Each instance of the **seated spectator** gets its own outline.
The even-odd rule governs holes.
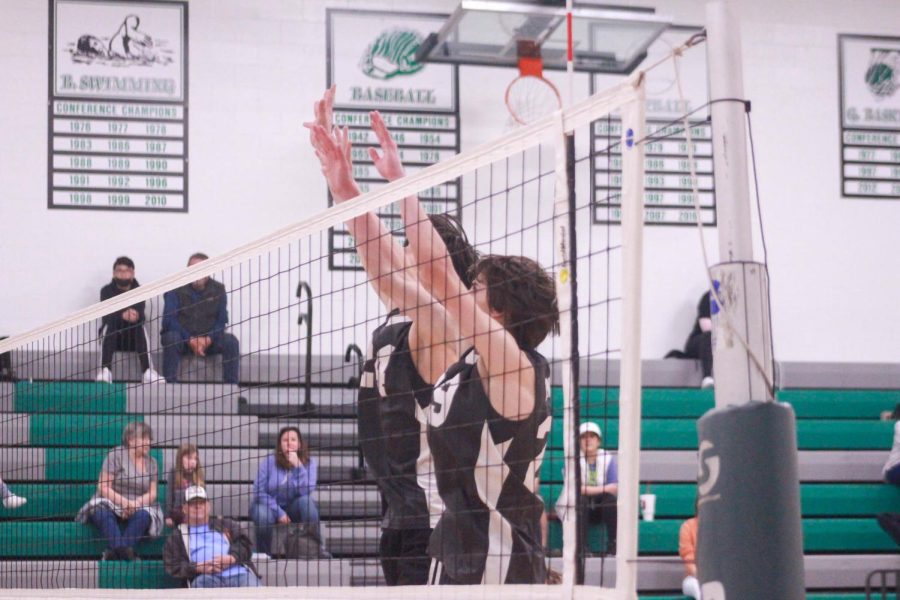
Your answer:
[[[186,443],[179,446],[173,467],[168,476],[166,492],[165,511],[166,517],[165,521],[167,526],[172,527],[179,525],[184,521],[184,515],[183,506],[185,501],[184,496],[185,490],[191,486],[205,487],[205,480],[203,470],[200,461],[198,448],[194,444]]]
[[[673,350],[667,354],[666,358],[686,358],[699,359],[703,377],[700,388],[706,389],[714,386],[713,371],[712,326],[710,303],[710,292],[706,291],[698,303],[696,319],[692,330],[686,342],[684,351]]]
[[[167,382],[176,382],[182,356],[189,352],[196,356],[223,354],[224,382],[238,384],[240,354],[239,343],[236,337],[224,331],[228,322],[227,297],[224,285],[207,276],[164,294],[164,314],[161,337],[163,348],[163,374]],[[202,253],[195,253],[189,258],[188,267],[207,260],[208,256]]]
[[[696,558],[698,518],[695,516],[683,523],[680,528],[679,535],[679,554],[685,566],[686,575],[682,583],[682,592],[684,595],[697,600],[702,600],[699,582],[697,578],[697,565]]]
[[[882,415],[883,420],[894,420],[894,432],[892,449],[886,463],[883,468],[883,476],[886,483],[900,486],[900,404],[897,404],[893,412]],[[877,516],[878,523],[887,534],[900,546],[900,513],[882,513]]]
[[[131,422],[125,428],[123,434],[123,444],[114,448],[109,452],[102,465],[97,490],[93,496],[79,511],[75,521],[82,523],[90,522],[100,530],[108,545],[103,554],[103,560],[131,560],[135,558],[134,547],[142,537],[157,537],[162,530],[163,514],[157,502],[158,469],[156,461],[149,453],[152,439],[152,429],[144,422]]]
[[[579,426],[579,437],[581,449],[580,468],[582,481],[581,492],[581,503],[579,509],[583,531],[583,539],[587,540],[587,527],[602,522],[607,532],[607,545],[606,554],[616,554],[617,524],[617,500],[618,486],[616,458],[609,452],[602,450],[602,435],[600,427],[594,422],[585,422]],[[556,512],[561,520],[565,519],[565,515],[571,503],[564,488],[557,501]]]
[[[260,587],[260,580],[251,559],[251,541],[235,522],[227,519],[210,519],[210,502],[205,488],[201,486],[190,486],[184,490],[184,505],[185,521],[170,534],[163,549],[164,568],[169,575],[184,582],[187,586],[199,588],[228,587]]]
[[[98,382],[112,383],[112,375],[111,368],[114,351],[126,351],[137,352],[143,376],[141,380],[145,383],[157,383],[162,379],[152,367],[149,359],[146,333],[144,329],[145,317],[145,302],[141,301],[121,311],[102,316],[102,324],[101,368],[96,378]],[[112,281],[100,289],[100,300],[104,301],[139,287],[139,282],[134,278],[135,268],[133,261],[124,255],[114,261]]]
[[[11,492],[7,485],[0,478],[0,497],[2,500],[3,506],[8,509],[15,509],[21,507],[27,502],[26,498],[17,495]]]
[[[271,554],[272,529],[276,523],[283,524],[301,522],[319,525],[318,507],[312,496],[317,480],[317,460],[311,457],[297,427],[290,426],[280,429],[274,454],[268,456],[261,463],[253,487],[253,495],[249,516],[256,526],[257,547],[259,552]]]

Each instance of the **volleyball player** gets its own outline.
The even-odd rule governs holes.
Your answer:
[[[402,256],[383,240],[361,251],[378,266],[368,274],[401,312],[412,317],[431,360],[419,362],[420,372],[435,375],[435,369],[453,359],[453,363],[439,378],[429,397],[419,398],[428,426],[428,438],[436,468],[437,485],[445,508],[427,547],[433,559],[429,582],[445,584],[505,583],[543,583],[547,580],[539,522],[543,505],[536,492],[536,482],[550,425],[548,363],[535,349],[556,326],[558,319],[553,281],[536,262],[524,257],[488,256],[476,263],[474,285],[469,291],[453,268],[450,254],[415,196],[401,201],[401,211],[415,269],[409,269]],[[346,200],[359,193],[351,173],[349,132],[311,125],[311,139],[333,196]],[[379,114],[370,113],[372,125],[383,151],[369,150],[379,172],[400,167],[399,155]],[[367,247],[374,241],[364,237]]]
[[[381,565],[388,585],[426,584],[430,561],[427,548],[432,529],[444,509],[438,493],[424,426],[416,396],[426,397],[431,384],[454,360],[455,356],[444,357],[443,363],[431,365],[430,348],[425,345],[419,324],[400,312],[387,290],[378,253],[369,250],[379,243],[389,242],[391,253],[400,248],[380,219],[371,214],[347,224],[360,250],[360,257],[376,292],[389,310],[387,320],[374,331],[363,369],[358,398],[358,434],[366,462],[377,482],[386,506],[380,543]],[[449,250],[455,271],[468,289],[471,285],[471,272],[476,255],[458,221],[450,215],[431,215],[429,219]],[[332,86],[315,105],[315,123],[331,132],[334,90]],[[390,181],[405,175],[399,161],[378,160],[375,167]],[[359,192],[349,185],[347,190],[331,190],[337,203]],[[382,146],[393,144],[393,139],[381,139]],[[411,266],[412,258],[404,253],[402,259]],[[385,156],[394,156],[386,150]]]

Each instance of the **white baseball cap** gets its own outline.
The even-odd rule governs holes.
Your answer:
[[[209,500],[207,493],[204,487],[200,486],[189,486],[185,491],[185,502],[187,503],[197,499]]]
[[[587,433],[592,433],[596,435],[602,439],[602,435],[600,427],[594,422],[590,421],[581,424],[579,428],[579,437]]]

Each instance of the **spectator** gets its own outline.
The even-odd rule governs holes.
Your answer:
[[[684,356],[687,358],[700,359],[702,374],[701,388],[709,388],[714,386],[713,371],[712,328],[710,305],[710,294],[708,290],[702,295],[697,308],[697,316],[692,330],[685,344]]]
[[[7,485],[0,478],[0,497],[2,500],[3,506],[8,509],[15,509],[21,507],[27,502],[26,498],[17,495],[11,492]]]
[[[317,460],[311,457],[297,427],[290,426],[280,429],[274,454],[268,456],[262,461],[253,486],[253,495],[249,516],[256,526],[258,551],[271,554],[272,527],[277,523],[284,524],[299,522],[314,524],[318,529],[319,521],[318,508],[312,496],[317,480]]]
[[[609,452],[602,450],[602,435],[600,427],[594,422],[585,422],[579,426],[579,436],[581,451],[580,465],[582,482],[580,511],[583,534],[582,539],[587,539],[587,528],[591,525],[602,523],[606,529],[607,539],[606,553],[612,555],[616,554],[617,524],[617,500],[618,486],[616,458]],[[561,520],[565,519],[566,512],[571,504],[564,489],[557,501],[556,512]]]
[[[114,351],[137,351],[143,376],[143,383],[156,383],[162,380],[159,374],[152,368],[148,352],[148,343],[144,328],[145,318],[145,302],[141,301],[121,311],[105,315],[102,320],[101,368],[96,378],[98,382],[112,383],[112,375],[111,368]],[[114,261],[112,281],[100,289],[100,300],[104,301],[139,287],[139,283],[134,276],[135,272],[134,262],[126,256],[121,256]]]
[[[883,477],[886,483],[900,486],[900,403],[898,403],[893,411],[882,415],[883,420],[894,420],[894,426],[893,445],[887,461],[883,468]],[[886,513],[877,515],[878,524],[900,546],[900,513]]]
[[[166,492],[165,511],[166,517],[165,521],[167,526],[172,527],[179,525],[184,521],[184,515],[183,506],[185,501],[184,496],[186,489],[191,486],[205,487],[205,480],[203,470],[200,462],[198,449],[194,444],[186,443],[180,446],[177,452],[174,465],[168,476]]]
[[[176,382],[182,355],[189,352],[200,357],[217,354],[223,354],[224,379],[226,383],[238,384],[240,352],[238,338],[224,331],[228,322],[227,297],[224,285],[207,276],[166,293],[164,297],[165,306],[161,338],[163,346],[163,374],[167,382]],[[207,260],[208,256],[202,253],[195,253],[189,258],[188,267]]]
[[[210,520],[210,502],[205,488],[201,486],[189,486],[184,491],[185,522],[172,532],[166,541],[163,552],[164,568],[169,575],[184,582],[191,587],[201,588],[228,587],[260,587],[259,577],[251,560],[251,541],[235,522],[225,519]]]
[[[144,422],[131,422],[124,428],[122,444],[109,452],[102,465],[97,490],[93,496],[81,509],[76,517],[76,522],[93,524],[107,540],[108,547],[103,554],[103,560],[131,560],[135,558],[134,547],[143,536],[155,537],[160,534],[163,522],[162,511],[157,502],[158,469],[156,461],[149,453],[152,439],[152,429]]]
[[[699,582],[697,578],[697,565],[696,558],[698,518],[695,516],[683,523],[680,528],[679,535],[679,555],[684,563],[686,574],[682,584],[682,592],[684,595],[697,600],[701,600],[701,594]]]

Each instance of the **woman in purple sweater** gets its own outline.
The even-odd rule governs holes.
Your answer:
[[[317,480],[317,461],[311,457],[297,427],[289,426],[282,428],[279,432],[275,453],[267,457],[262,461],[254,483],[250,517],[256,526],[258,552],[270,553],[273,525],[301,522],[319,525],[318,508],[312,496]]]

